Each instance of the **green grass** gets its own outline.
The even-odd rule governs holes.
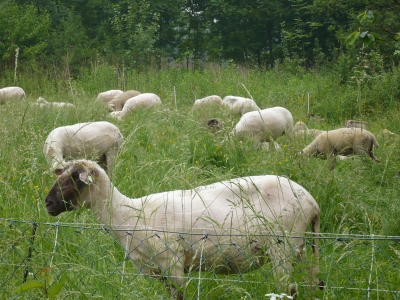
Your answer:
[[[121,192],[131,197],[138,197],[152,193],[177,189],[186,189],[240,176],[267,174],[284,175],[304,186],[316,199],[321,209],[321,232],[337,235],[349,234],[398,236],[400,231],[400,199],[399,178],[393,178],[400,165],[398,141],[385,139],[378,134],[384,127],[395,132],[400,125],[397,93],[390,84],[398,74],[388,74],[362,90],[362,103],[357,103],[357,88],[349,84],[340,86],[334,74],[303,73],[296,76],[279,70],[264,73],[241,68],[221,68],[214,66],[201,71],[192,72],[177,69],[153,71],[147,73],[125,72],[125,78],[117,79],[112,68],[102,67],[82,74],[79,78],[66,82],[55,81],[50,73],[37,76],[20,74],[19,83],[27,93],[27,101],[0,106],[0,129],[1,137],[0,160],[0,240],[0,274],[6,274],[0,284],[0,298],[12,298],[14,289],[22,283],[25,265],[29,265],[30,277],[40,278],[39,269],[53,265],[55,277],[67,274],[67,282],[60,295],[70,299],[110,299],[119,295],[119,299],[160,299],[169,297],[161,282],[139,276],[130,262],[124,259],[124,251],[111,236],[96,227],[98,222],[90,211],[67,213],[55,218],[45,212],[44,200],[56,177],[46,172],[48,167],[42,153],[44,140],[53,128],[80,122],[107,120],[116,124],[127,139],[117,160],[113,181]],[[302,159],[295,155],[311,140],[284,136],[278,139],[282,152],[256,150],[250,142],[239,142],[228,135],[239,118],[220,108],[193,110],[194,100],[209,95],[236,95],[249,97],[249,92],[260,107],[283,106],[291,111],[296,121],[303,120],[310,128],[329,129],[341,127],[346,119],[361,119],[369,122],[369,130],[375,134],[381,146],[374,152],[383,162],[378,164],[363,156],[337,162],[335,171],[329,171],[328,162],[320,159]],[[380,242],[366,241],[358,244],[354,241],[339,242],[334,239],[321,240],[321,270],[330,286],[349,288],[342,290],[327,287],[324,298],[367,299],[368,281],[376,290],[398,290],[400,249],[398,243],[388,241]],[[212,282],[213,274],[200,274],[201,282],[198,273],[189,274],[190,279],[187,285],[187,299],[196,299],[199,286],[202,293],[201,298],[218,299],[260,299],[268,292],[274,292],[275,285],[267,265],[262,270],[239,276],[223,276]],[[109,118],[105,107],[94,102],[99,92],[116,88],[158,93],[163,103],[160,108],[136,111],[121,122]],[[49,101],[67,101],[75,104],[77,109],[63,110],[36,107],[31,105],[41,95]],[[212,135],[203,124],[210,117],[219,117],[224,123],[224,130]],[[31,262],[26,261],[32,229],[30,223],[10,222],[12,220],[41,223],[34,241]],[[53,255],[56,230],[52,224],[56,222],[76,224],[82,228],[60,227],[57,240],[57,252]],[[391,299],[397,296],[388,292],[370,291],[370,298]],[[310,112],[326,120],[313,122],[307,118],[308,97],[310,101]],[[35,291],[17,299],[39,299],[41,291]],[[299,288],[303,299],[311,297],[307,288]]]

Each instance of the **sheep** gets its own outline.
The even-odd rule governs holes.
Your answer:
[[[107,103],[113,99],[115,97],[123,93],[123,91],[121,90],[110,90],[103,92],[99,93],[95,101],[99,101],[102,102]]]
[[[133,90],[128,90],[119,95],[118,95],[108,102],[108,106],[110,111],[121,111],[127,100],[131,98],[141,94],[139,91]]]
[[[227,96],[223,98],[222,103],[225,106],[231,109],[231,111],[235,114],[243,115],[248,112],[253,111],[259,111],[260,109],[257,105],[255,101],[249,98],[247,98],[236,96]]]
[[[258,111],[246,112],[241,118],[234,128],[233,133],[241,140],[247,137],[253,138],[254,143],[267,142],[271,142],[280,136],[286,133],[291,133],[293,129],[293,116],[286,108],[280,107],[273,107]]]
[[[200,106],[208,104],[222,104],[222,99],[220,96],[216,95],[210,95],[212,96],[203,97],[205,98],[198,99],[194,102],[194,106]]]
[[[93,156],[105,165],[106,169],[110,175],[113,170],[114,165],[119,149],[123,142],[124,138],[117,126],[111,123],[103,121],[98,122],[78,123],[73,125],[58,127],[51,131],[45,141],[43,149],[43,153],[49,165],[51,170],[57,169],[66,163],[65,158],[82,158],[88,156]]]
[[[173,295],[183,300],[183,274],[190,270],[212,270],[217,273],[227,274],[242,273],[261,267],[267,260],[268,254],[277,280],[285,278],[281,284],[287,287],[289,282],[285,282],[292,269],[291,258],[301,258],[306,245],[303,236],[310,226],[314,235],[312,246],[313,254],[313,262],[310,266],[312,281],[322,288],[323,282],[314,278],[318,272],[318,238],[320,223],[320,210],[316,201],[305,188],[287,178],[273,175],[252,176],[233,179],[195,188],[190,190],[179,190],[157,193],[139,198],[129,198],[118,191],[102,168],[96,162],[85,160],[69,161],[62,170],[57,170],[58,177],[45,199],[46,211],[53,216],[83,207],[92,209],[101,223],[111,228],[140,272],[146,275],[161,278],[167,277]],[[294,285],[289,285],[291,293],[296,293]]]
[[[75,108],[75,105],[71,103],[63,102],[50,102],[46,101],[46,99],[42,97],[39,97],[36,102],[35,105],[39,105],[41,107],[60,107],[58,108],[64,107],[71,108]]]
[[[293,133],[295,136],[299,136],[303,137],[307,136],[311,136],[315,138],[317,136],[321,133],[323,132],[323,130],[313,129],[309,129],[306,124],[302,121],[298,121],[294,126]]]
[[[326,156],[330,161],[330,169],[333,170],[336,162],[336,156],[340,155],[345,156],[352,154],[363,155],[369,155],[375,162],[381,162],[378,158],[374,156],[373,149],[379,147],[378,143],[374,135],[370,132],[364,129],[358,128],[340,128],[335,130],[325,131],[321,133],[307,146],[300,152],[307,155],[308,157],[318,155]]]
[[[138,108],[146,108],[156,106],[161,104],[161,102],[160,98],[156,94],[150,93],[144,93],[139,95],[138,95],[127,100],[121,112],[121,113],[115,115],[119,120],[123,120],[127,115],[129,112],[133,111]]]
[[[9,87],[1,88],[0,91],[0,103],[3,104],[8,100],[21,100],[25,98],[26,96],[24,91],[21,87],[17,87],[11,86],[13,87]]]

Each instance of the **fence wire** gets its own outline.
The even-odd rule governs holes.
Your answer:
[[[57,223],[40,223],[6,219],[0,219],[0,299],[42,299],[47,297],[50,289],[64,278],[65,282],[56,299],[172,299],[169,290],[165,288],[164,282],[141,274],[140,267],[129,259],[129,255],[109,229],[102,225]],[[400,299],[400,237],[326,234],[319,234],[319,260],[320,272],[317,277],[325,282],[325,290],[314,289],[305,263],[301,262],[295,265],[289,276],[289,282],[296,283],[300,299]],[[274,277],[274,269],[270,263],[249,272],[232,275],[220,275],[213,271],[224,266],[208,266],[204,264],[207,258],[199,254],[201,268],[188,270],[183,277],[185,288],[185,299],[270,299],[265,294],[280,293],[279,286]],[[216,253],[228,245],[220,245],[207,238],[207,234],[197,234],[188,238],[189,234],[176,233],[185,242],[200,250],[202,243],[214,243]],[[45,283],[43,287],[21,291],[17,289],[25,283],[34,281]],[[232,249],[242,256],[248,246],[231,244]],[[135,237],[135,231],[125,231],[126,240]],[[162,240],[163,234],[157,232],[148,237]],[[170,270],[166,269],[161,275],[167,283]],[[311,256],[310,247],[306,246],[305,262]],[[312,244],[311,233],[304,236],[308,245]],[[166,251],[170,250],[168,242],[164,242]],[[286,256],[283,260],[293,258]],[[177,259],[183,260],[184,256]]]

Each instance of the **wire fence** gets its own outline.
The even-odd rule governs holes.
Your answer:
[[[171,299],[170,293],[162,281],[142,275],[138,266],[129,259],[129,254],[121,246],[116,238],[105,226],[92,224],[40,223],[6,219],[0,219],[0,299],[35,299],[52,298],[51,287],[64,283],[56,299]],[[289,282],[297,283],[298,299],[400,299],[400,237],[389,237],[370,235],[353,235],[319,234],[319,278],[326,282],[323,292],[313,288],[304,262],[295,265],[290,275]],[[272,294],[281,292],[274,277],[274,268],[271,263],[266,264],[249,272],[232,275],[219,275],[212,271],[206,272],[202,269],[188,270],[183,279],[185,287],[185,299],[272,299]],[[209,242],[206,235],[198,234],[190,239],[191,243]],[[22,291],[21,287],[25,283],[35,282],[38,287]],[[308,245],[312,243],[312,235],[304,235]],[[126,232],[126,238],[134,236],[135,232]],[[163,234],[158,234],[157,238],[162,239]],[[311,253],[306,252],[306,257],[311,257]],[[240,250],[239,245],[231,245]],[[215,249],[219,249],[219,245],[215,245]]]

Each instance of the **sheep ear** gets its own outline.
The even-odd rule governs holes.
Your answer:
[[[79,174],[79,179],[83,182],[88,185],[94,183],[94,179],[92,175],[91,174],[87,172],[84,172]]]

